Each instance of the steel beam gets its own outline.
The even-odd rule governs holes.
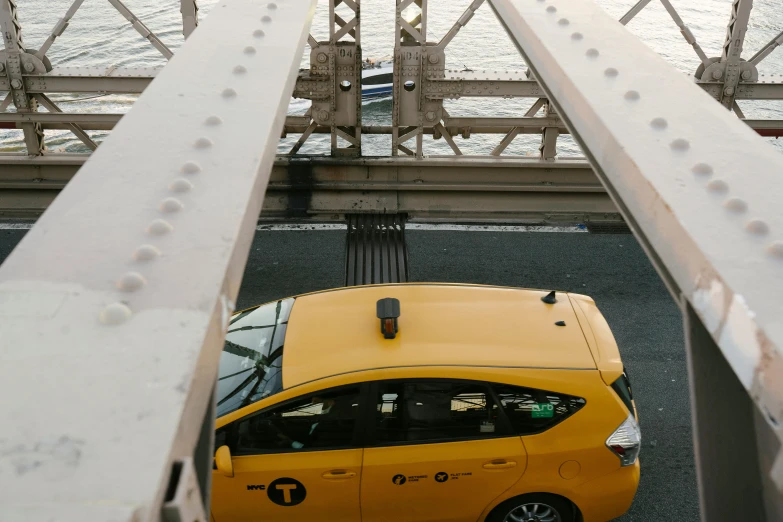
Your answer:
[[[780,438],[778,427],[783,423],[783,389],[779,385],[783,372],[783,300],[783,216],[779,211],[778,195],[783,192],[783,157],[729,112],[721,109],[695,85],[590,1],[552,3],[521,0],[489,0],[553,104],[586,155],[673,295],[687,301],[772,431]],[[713,471],[729,476],[739,483],[752,482],[754,477],[730,466],[733,445],[723,444]],[[783,460],[780,455],[762,455],[774,461],[771,482],[783,487]],[[710,521],[736,520],[731,513],[717,513]],[[779,505],[782,497],[776,492],[764,498]],[[701,501],[718,505],[721,500],[705,495]],[[734,418],[724,416],[711,422],[734,423]]]
[[[779,46],[783,45],[783,32],[782,30],[780,34],[779,34],[763,47],[752,57],[748,61],[755,66],[756,66],[773,51]]]
[[[36,99],[27,91],[23,76],[24,72],[33,72],[44,67],[42,63],[34,63],[34,58],[27,54],[23,42],[21,25],[17,16],[17,8],[15,0],[0,0],[0,34],[3,38],[5,51],[0,53],[0,73],[5,73],[1,83],[5,83],[5,90],[0,84],[0,89],[9,91],[17,111],[23,113],[36,112],[38,108]],[[40,155],[45,151],[44,134],[39,124],[24,124],[23,128],[26,147],[29,155]]]
[[[396,210],[418,217],[493,222],[511,221],[529,223],[576,223],[620,221],[617,211],[587,162],[576,160],[539,161],[531,158],[489,158],[462,156],[417,159],[413,158],[278,158],[273,169],[261,218],[281,218],[305,215],[313,219],[331,219],[335,216],[357,211]],[[57,192],[63,188],[87,156],[82,155],[69,166],[53,161],[52,157],[30,158],[17,155],[0,157],[0,217],[36,217],[49,205]]]
[[[720,63],[724,67],[723,84],[723,89],[719,100],[726,108],[731,109],[734,104],[737,87],[745,73],[749,79],[753,72],[741,70],[741,55],[749,21],[750,14],[753,4],[753,0],[733,0],[730,18],[728,25]]]
[[[28,93],[91,93],[126,94],[140,94],[161,70],[156,68],[84,68],[56,68],[46,74],[36,74],[24,75],[23,79],[25,87]],[[0,91],[9,90],[10,84],[8,78],[0,77]]]
[[[84,2],[84,0],[75,0],[71,6],[66,12],[64,16],[56,23],[50,34],[39,49],[35,53],[39,59],[43,60],[51,46],[54,42],[56,38],[60,37],[68,27],[70,21]]]
[[[172,51],[139,19],[123,4],[121,0],[108,0],[117,10],[121,14],[128,20],[132,26],[142,37],[146,39],[168,60],[173,56]]]
[[[209,439],[214,420],[208,413],[226,327],[233,309],[316,2],[312,0],[289,0],[273,4],[251,0],[233,0],[210,14],[97,151],[0,268],[0,391],[14,401],[0,401],[0,418],[7,419],[0,442],[0,520],[149,521],[209,520],[206,498],[211,470]]]
[[[189,37],[198,25],[198,5],[197,0],[181,0],[180,5],[180,11],[182,16],[183,30],[183,34],[186,39]]]

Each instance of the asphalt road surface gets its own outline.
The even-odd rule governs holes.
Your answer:
[[[632,235],[593,235],[585,233],[483,232],[409,230],[407,234],[411,281],[434,282],[464,282],[574,291],[592,296],[605,315],[615,335],[632,382],[642,430],[641,483],[632,507],[620,521],[697,521],[699,513],[692,446],[687,376],[680,312]],[[238,301],[239,308],[305,292],[341,286],[344,282],[345,233],[341,231],[265,231],[256,234]],[[0,263],[24,235],[25,231],[0,229]]]

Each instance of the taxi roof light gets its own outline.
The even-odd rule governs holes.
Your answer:
[[[394,298],[385,298],[377,301],[376,308],[376,312],[381,324],[381,331],[385,339],[394,339],[398,331],[398,319],[400,315],[400,303],[398,299]]]

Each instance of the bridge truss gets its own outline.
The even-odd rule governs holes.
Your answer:
[[[708,58],[667,0],[661,0],[701,60],[696,82],[677,72],[622,27],[651,0],[642,0],[618,23],[591,2],[556,0],[488,0],[530,68],[524,78],[478,78],[446,71],[444,48],[483,2],[475,0],[439,43],[426,42],[427,0],[397,0],[393,125],[386,130],[361,125],[359,0],[331,0],[329,41],[319,42],[308,35],[316,0],[231,0],[199,25],[195,0],[181,0],[186,44],[175,54],[118,0],[108,0],[170,61],[164,69],[147,72],[115,70],[98,76],[51,67],[45,53],[83,2],[76,0],[39,50],[25,48],[14,0],[0,0],[0,24],[4,37],[0,88],[8,91],[0,120],[23,129],[28,155],[0,155],[3,206],[18,202],[14,215],[29,215],[48,209],[0,269],[0,379],[7,396],[26,390],[16,401],[0,402],[0,417],[9,420],[0,443],[0,476],[17,475],[0,492],[0,518],[34,520],[206,520],[213,430],[213,391],[219,355],[262,204],[272,215],[291,216],[291,192],[310,191],[301,215],[338,215],[357,202],[361,211],[409,212],[425,218],[583,222],[592,219],[625,219],[683,310],[691,382],[696,456],[704,520],[773,520],[780,513],[783,466],[781,455],[783,317],[783,220],[776,199],[783,190],[783,157],[757,137],[781,132],[778,122],[743,122],[736,99],[783,99],[783,83],[760,83],[755,66],[783,41],[783,33],[747,61],[740,58],[752,1],[735,0],[721,57]],[[511,120],[451,118],[443,108],[444,98],[491,95],[536,98],[528,114]],[[51,92],[142,92],[132,111],[124,116],[63,114],[46,95]],[[275,155],[280,135],[301,131],[300,147],[313,132],[331,134],[331,157],[315,159]],[[91,156],[47,154],[42,129],[67,127],[95,151]],[[505,135],[489,158],[463,157],[454,137],[483,131]],[[526,131],[541,132],[540,157],[532,160],[502,156],[507,143]],[[361,158],[361,135],[388,130],[392,136],[392,158]],[[569,132],[580,145],[587,161],[559,160],[555,156],[558,135]],[[427,133],[444,139],[455,154],[451,157],[424,158],[422,142]],[[285,118],[290,93],[313,100],[312,110],[298,119]],[[84,131],[112,127],[112,136],[98,147]],[[311,46],[311,70],[296,70],[306,42]],[[36,195],[36,190],[60,191],[53,203]],[[334,10],[342,2],[355,14],[347,21]],[[421,11],[412,21],[401,16],[414,3]]]
[[[299,136],[286,153],[278,155],[261,217],[268,219],[310,218],[330,220],[350,212],[399,212],[426,219],[519,222],[529,224],[622,223],[621,214],[584,159],[558,157],[558,138],[570,132],[530,71],[461,71],[449,67],[447,48],[486,0],[473,0],[439,42],[427,42],[427,1],[398,1],[395,6],[395,74],[392,125],[363,125],[360,84],[361,54],[359,3],[329,0],[329,36],[321,42],[309,34],[310,68],[298,73],[293,96],[312,102],[306,114],[287,117],[280,136]],[[112,130],[123,114],[63,112],[49,96],[57,93],[139,95],[159,72],[160,68],[75,68],[52,65],[46,55],[56,38],[61,37],[84,0],[75,0],[39,49],[26,49],[14,0],[1,0],[5,34],[14,34],[0,51],[0,64],[13,55],[20,58],[19,72],[12,73],[15,57],[4,74],[0,70],[0,92],[9,91],[0,107],[0,128],[18,128],[24,133],[27,153],[0,152],[0,215],[13,218],[39,216],[85,161],[88,155],[47,151],[44,133],[50,129],[70,129],[90,151],[98,147],[89,132]],[[783,121],[745,119],[737,100],[783,100],[783,76],[760,75],[757,67],[783,40],[782,32],[750,58],[740,58],[750,9],[733,4],[731,22],[721,56],[708,57],[669,0],[660,0],[701,61],[692,81],[733,111],[749,126],[765,137],[783,135]],[[450,116],[443,103],[449,100],[486,100],[499,98],[529,100],[529,109],[515,117],[478,117]],[[167,60],[173,52],[120,0],[107,0]],[[391,135],[391,157],[371,158],[362,155],[362,135]],[[540,134],[538,157],[508,155],[509,146],[520,135]],[[497,136],[497,143],[487,155],[465,157],[462,149],[472,136]],[[300,155],[301,147],[315,134],[331,135],[326,156]],[[195,0],[180,0],[184,34],[188,36],[196,27],[198,9]],[[425,135],[447,143],[451,156],[424,155]],[[620,19],[621,24],[629,23],[651,0],[641,0]],[[2,112],[15,106],[17,112]]]

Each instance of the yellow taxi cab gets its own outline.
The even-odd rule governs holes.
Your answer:
[[[439,284],[406,284],[345,288],[284,299],[237,313],[231,319],[219,370],[215,457],[212,480],[212,522],[274,521],[405,522],[587,522],[611,520],[629,510],[638,485],[640,434],[630,387],[612,332],[592,299],[582,295],[486,286]]]

